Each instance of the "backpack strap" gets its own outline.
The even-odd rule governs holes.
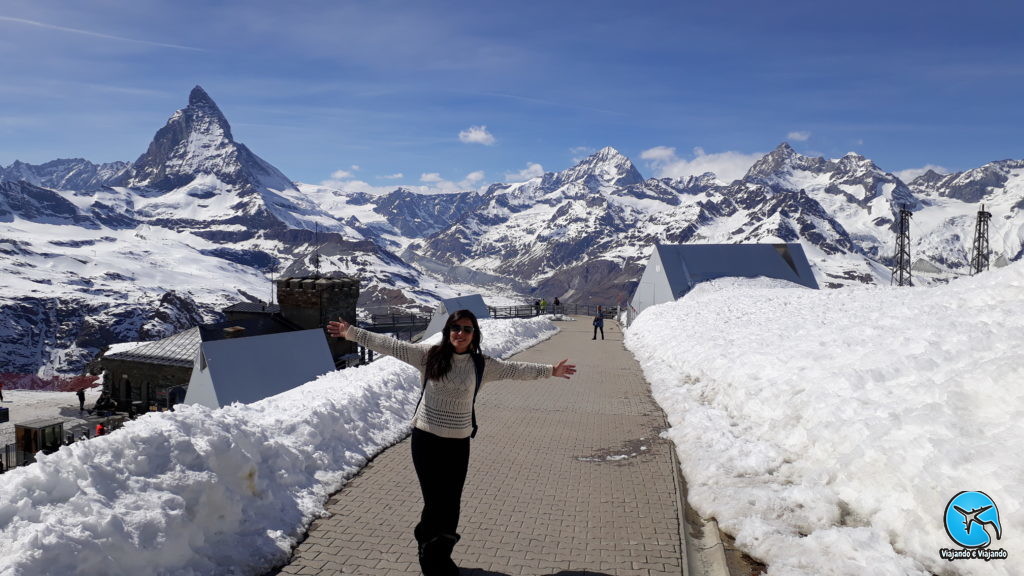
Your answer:
[[[481,386],[485,363],[483,355],[473,353],[471,356],[475,366],[475,373],[476,379],[473,397],[472,412],[472,432],[470,438],[474,438],[478,429],[475,413],[475,402],[477,394]]]

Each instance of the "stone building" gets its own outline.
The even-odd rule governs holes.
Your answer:
[[[197,353],[203,340],[199,330],[232,332],[238,337],[320,328],[326,329],[327,321],[339,318],[355,321],[359,287],[358,279],[342,275],[329,278],[305,278],[289,277],[276,280],[278,305],[248,302],[235,304],[222,310],[227,321],[189,329],[158,341],[150,342],[122,351],[109,352],[100,359],[105,372],[104,389],[117,403],[119,411],[127,411],[132,405],[137,410],[148,410],[150,406],[167,407],[184,400]],[[355,344],[344,340],[327,338],[332,357],[338,366],[355,356]]]
[[[356,306],[359,294],[359,279],[346,276],[327,278],[302,278],[288,277],[277,280],[276,285],[277,296],[281,315],[304,329],[326,328],[328,322],[340,318],[352,323],[356,322]],[[332,356],[337,359],[355,352],[355,344],[345,340],[328,338]]]
[[[145,411],[151,405],[167,407],[184,399],[184,390],[189,381],[195,356],[200,344],[199,328],[195,327],[157,341],[144,343],[128,350],[106,353],[101,360],[104,371],[104,389],[118,405],[119,410],[128,411],[129,405]]]

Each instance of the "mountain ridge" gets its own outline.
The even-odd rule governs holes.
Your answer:
[[[2,373],[12,366],[23,372],[73,373],[110,338],[150,337],[186,326],[178,324],[216,318],[218,308],[233,301],[272,297],[269,274],[346,273],[363,278],[360,305],[365,312],[375,306],[427,311],[437,299],[477,290],[488,294],[610,304],[626,303],[654,242],[802,242],[822,287],[888,283],[897,210],[905,205],[915,213],[912,256],[932,263],[938,273],[920,275],[924,284],[965,272],[975,212],[981,203],[1006,217],[992,220],[993,261],[1020,260],[1024,227],[1018,213],[1024,203],[1024,161],[1004,160],[954,174],[925,173],[908,184],[857,153],[834,159],[801,155],[785,142],[753,164],[744,177],[725,185],[710,173],[682,178],[645,178],[629,158],[608,146],[564,170],[516,183],[493,183],[483,189],[427,196],[400,187],[381,196],[294,182],[232,137],[227,117],[199,85],[190,92],[188,106],[174,113],[135,162],[97,165],[81,159],[57,160],[36,166],[18,162],[0,170],[0,258],[5,284],[0,309],[18,320],[0,329]],[[56,316],[46,313],[53,306],[66,311]],[[176,311],[155,314],[159,306]]]

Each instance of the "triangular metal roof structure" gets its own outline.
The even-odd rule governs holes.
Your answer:
[[[251,403],[287,391],[315,379],[320,375],[336,370],[324,331],[315,329],[204,341],[194,359],[194,365],[185,400],[185,404],[201,404],[214,409],[236,402]]]
[[[456,311],[465,309],[471,311],[478,319],[490,318],[490,312],[481,295],[476,294],[441,300],[434,311],[430,322],[422,335],[422,340],[442,331],[449,316]]]
[[[813,289],[819,288],[812,270],[800,243],[785,243],[781,244],[703,244],[655,245],[654,249],[635,292],[631,305],[636,314],[650,306],[675,300],[685,295],[698,283],[719,278],[736,277],[754,278],[761,277],[784,280]]]

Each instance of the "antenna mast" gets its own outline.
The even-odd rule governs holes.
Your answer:
[[[913,213],[906,209],[906,205],[902,205],[899,214],[900,218],[894,267],[891,280],[891,285],[894,284],[898,286],[913,286],[911,272],[910,249],[910,219]]]
[[[318,237],[319,233],[319,227],[318,222],[315,227],[314,244],[314,249],[313,262],[315,273],[314,277],[318,280],[321,276],[320,271],[320,264],[319,241]]]
[[[992,215],[985,210],[983,203],[981,209],[977,214],[977,221],[970,265],[972,275],[989,269],[989,221]]]

